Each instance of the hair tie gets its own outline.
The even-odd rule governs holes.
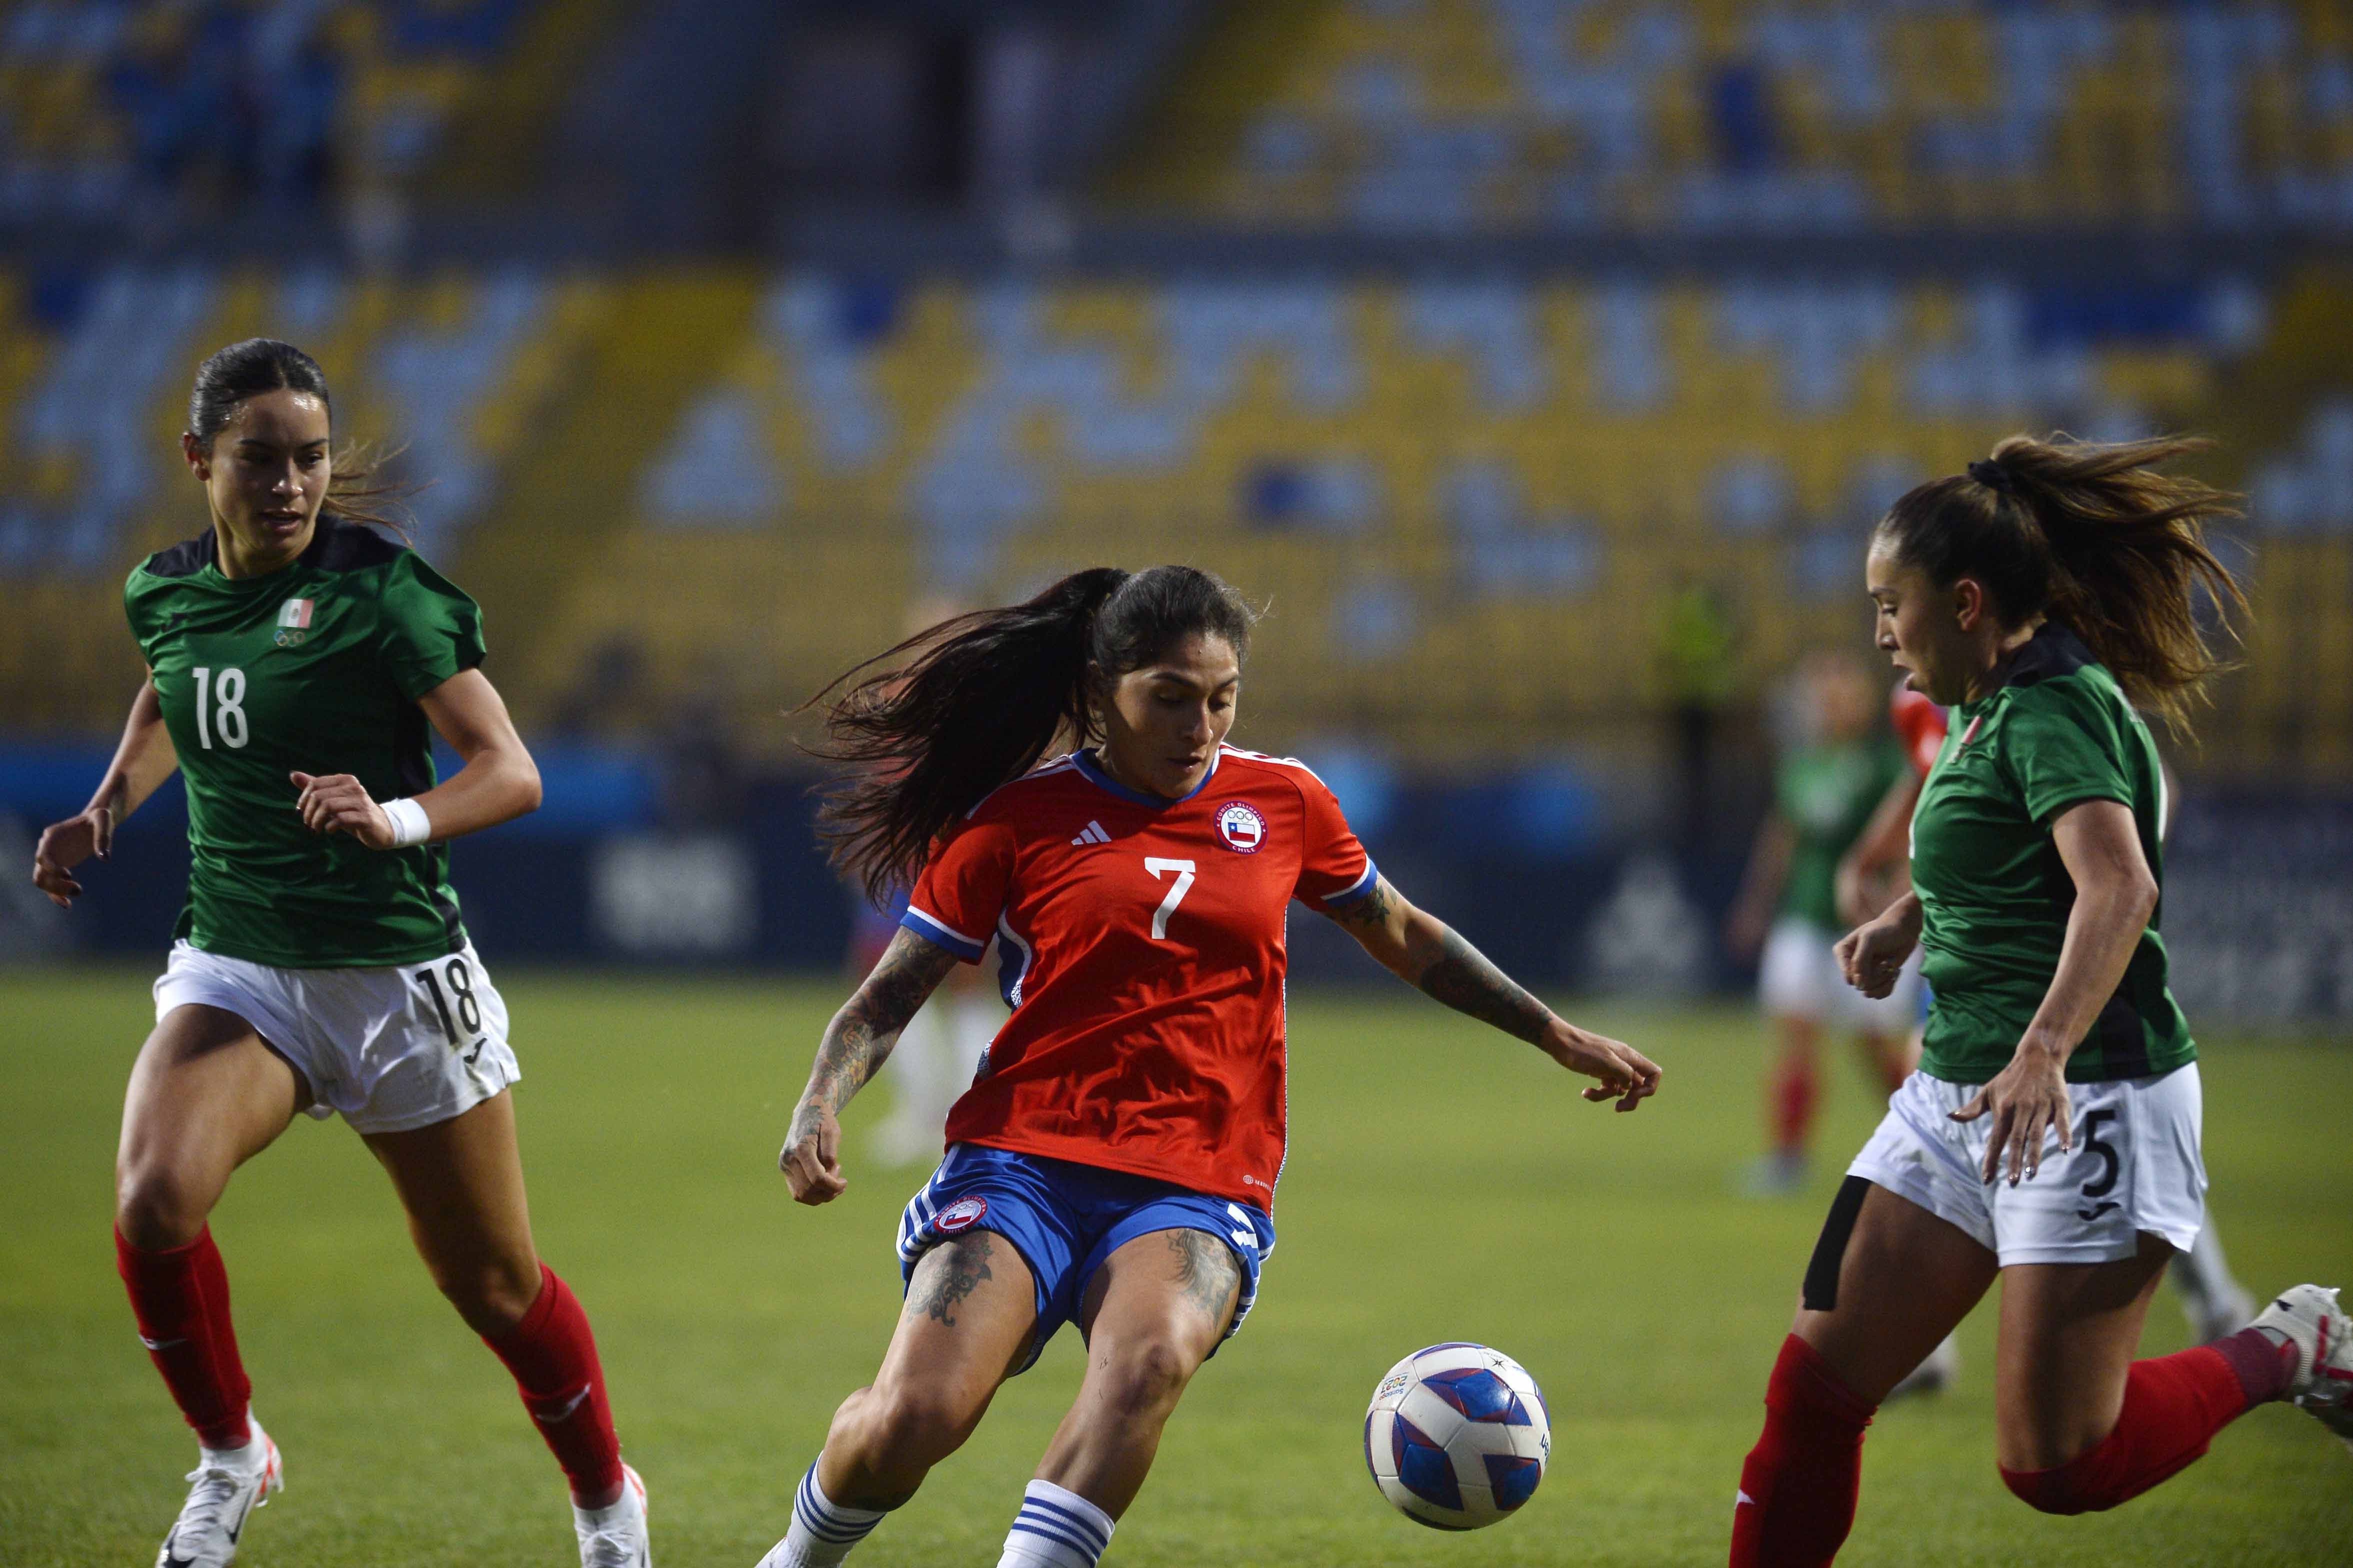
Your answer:
[[[2015,496],[2016,489],[2013,479],[2005,468],[1993,460],[1977,460],[1969,463],[1967,468],[1968,477],[2001,495]]]

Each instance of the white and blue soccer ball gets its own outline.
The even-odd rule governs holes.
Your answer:
[[[1507,1517],[1528,1500],[1541,1479],[1550,1451],[1548,1412],[1537,1384],[1515,1361],[1484,1345],[1451,1342],[1418,1351],[1398,1362],[1379,1383],[1368,1411],[1365,1431],[1366,1459],[1376,1485],[1388,1502],[1419,1523],[1447,1530],[1480,1529]]]

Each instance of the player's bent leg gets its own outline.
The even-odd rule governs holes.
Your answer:
[[[1088,1338],[1088,1368],[1078,1397],[1055,1435],[1009,1531],[998,1568],[1093,1568],[1146,1478],[1164,1428],[1188,1383],[1233,1323],[1243,1283],[1240,1266],[1224,1238],[1198,1229],[1175,1228],[1135,1236],[1112,1252],[1089,1283],[1079,1321]]]
[[[1029,1266],[1009,1241],[994,1232],[976,1229],[934,1247],[915,1266],[899,1322],[873,1384],[852,1394],[837,1411],[814,1474],[825,1498],[865,1510],[889,1510],[913,1497],[932,1467],[959,1448],[977,1426],[997,1387],[1020,1364],[1037,1321],[1036,1289]]]
[[[1851,1176],[1833,1209],[1807,1274],[1801,1305],[1767,1384],[1766,1426],[1742,1468],[1729,1560],[1734,1568],[1815,1568],[1832,1562],[1851,1529],[1857,1501],[1863,1435],[1880,1402],[1961,1320],[1991,1283],[1997,1270],[1995,1255],[1952,1224],[1882,1187]]]
[[[128,1083],[116,1166],[116,1225],[127,1243],[144,1251],[184,1246],[195,1239],[235,1169],[277,1139],[311,1100],[310,1088],[287,1060],[267,1047],[251,1023],[236,1014],[213,1006],[185,1005],[174,1008],[159,1022],[140,1050]]]
[[[2213,1436],[2253,1405],[2286,1395],[2299,1365],[2298,1350],[2282,1335],[2250,1327],[2214,1344],[2139,1362],[2132,1359],[2152,1296],[2172,1249],[2158,1237],[2143,1235],[2136,1257],[2104,1264],[2012,1266],[2005,1273],[1997,1397],[2000,1462],[2004,1480],[2017,1496],[2042,1512],[2072,1514],[2112,1509],[2168,1479],[2204,1454]]]
[[[182,1511],[165,1539],[159,1560],[218,1568],[234,1559],[248,1514],[282,1486],[282,1466],[274,1444],[249,1414],[250,1388],[236,1342],[226,1269],[206,1221],[235,1169],[278,1137],[310,1098],[300,1075],[264,1044],[249,1022],[223,1008],[184,1005],[166,1013],[142,1048],[127,1089],[116,1173],[115,1231],[118,1268],[131,1300],[141,1337],[182,1414],[199,1436],[200,1455]]]
[[[621,1461],[601,1363],[586,1314],[565,1281],[540,1259],[533,1246],[510,1093],[503,1090],[457,1116],[415,1130],[363,1134],[367,1144],[386,1170],[409,1221],[413,1239],[437,1286],[514,1376],[522,1401],[568,1479],[583,1563],[635,1563],[647,1559],[644,1483]]]
[[[759,1568],[826,1568],[840,1563],[891,1511],[913,1497],[932,1467],[955,1450],[974,1430],[1001,1383],[1021,1366],[1038,1325],[1037,1283],[1028,1263],[1005,1236],[972,1229],[934,1245],[913,1266],[901,1318],[874,1383],[851,1394],[836,1411],[823,1450],[797,1485],[790,1531],[763,1559]]]

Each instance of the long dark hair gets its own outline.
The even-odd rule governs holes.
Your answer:
[[[2189,707],[2226,663],[2211,651],[2197,622],[2199,587],[2211,594],[2224,636],[2236,636],[2230,614],[2247,610],[2239,584],[2204,542],[2209,521],[2241,516],[2239,497],[2186,477],[2158,472],[2157,465],[2211,445],[2198,437],[2172,436],[2114,444],[2008,437],[1966,472],[1922,485],[1897,500],[1875,531],[1901,563],[1918,568],[1940,588],[1968,575],[1984,584],[2000,620],[2013,626],[2042,614],[2070,627],[2112,673],[2132,700],[2160,714],[2178,735],[2189,734]]]
[[[939,836],[994,789],[1030,771],[1063,734],[1081,745],[1100,737],[1096,703],[1119,677],[1151,665],[1189,634],[1216,635],[1245,658],[1256,611],[1233,589],[1210,573],[1182,565],[1161,565],[1137,574],[1100,566],[1066,576],[1022,604],[963,615],[934,626],[843,673],[802,706],[824,706],[827,731],[811,754],[856,766],[828,788],[818,821],[834,865],[857,879],[874,902],[913,881]]]
[[[189,401],[188,430],[207,451],[247,399],[269,391],[290,390],[316,397],[332,418],[332,404],[326,380],[317,362],[298,347],[276,339],[256,337],[230,344],[211,354],[198,368]],[[385,465],[396,455],[353,444],[334,451],[330,458],[331,479],[320,521],[339,521],[376,525],[407,538],[406,508],[397,504],[408,488],[385,477]]]

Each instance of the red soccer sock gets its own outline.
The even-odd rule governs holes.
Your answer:
[[[1772,1089],[1773,1127],[1776,1151],[1785,1155],[1802,1156],[1806,1148],[1818,1099],[1818,1078],[1812,1062],[1803,1057],[1786,1059],[1777,1071]]]
[[[568,1479],[575,1498],[600,1496],[621,1484],[623,1473],[602,1370],[587,1316],[566,1285],[543,1263],[543,1286],[529,1312],[512,1331],[499,1339],[483,1338],[516,1378],[521,1396]]]
[[[1831,1563],[1852,1527],[1859,1491],[1862,1445],[1875,1408],[1842,1384],[1812,1347],[1794,1335],[1787,1336],[1767,1384],[1766,1426],[1743,1467],[1729,1561],[1732,1568],[1816,1568]]]
[[[2211,1345],[2131,1363],[2117,1424],[2098,1445],[2063,1466],[2039,1471],[2000,1471],[2013,1493],[2041,1511],[2069,1515],[2111,1509],[2160,1484],[2204,1454],[2213,1435],[2253,1405],[2281,1396],[2292,1373],[2295,1352],[2252,1328]]]
[[[205,1447],[215,1449],[239,1449],[251,1439],[248,1418],[250,1386],[240,1360],[231,1321],[227,1281],[221,1257],[206,1226],[192,1243],[156,1251],[135,1248],[116,1230],[117,1268],[127,1289],[142,1341],[178,1407]]]

